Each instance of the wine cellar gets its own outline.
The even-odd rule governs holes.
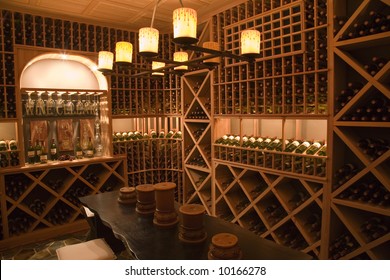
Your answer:
[[[0,199],[1,207],[0,250],[61,234],[87,228],[77,197],[117,190],[124,186],[172,182],[176,183],[175,198],[179,204],[202,204],[206,209],[206,213],[237,225],[273,242],[308,254],[314,259],[382,260],[390,258],[390,157],[389,90],[390,2],[385,0],[240,0],[215,12],[198,25],[199,44],[210,41],[217,42],[220,48],[240,56],[240,32],[247,29],[255,29],[261,32],[261,51],[259,56],[249,61],[227,56],[217,58],[218,62],[210,67],[200,67],[184,73],[169,72],[157,78],[138,75],[135,68],[117,67],[114,72],[104,76],[108,88],[94,88],[20,87],[22,73],[27,63],[37,55],[66,51],[70,54],[88,57],[96,63],[99,51],[114,51],[116,41],[130,41],[134,47],[133,67],[141,67],[145,60],[138,55],[138,32],[91,23],[5,9],[1,9],[0,48]],[[75,132],[85,127],[99,127],[104,153],[98,156],[80,159],[67,150],[57,155],[65,158],[53,164],[50,152],[50,140],[60,138],[60,121],[71,123]],[[34,163],[29,157],[29,147],[42,138],[32,131],[33,124],[47,122],[46,149],[49,163]],[[180,50],[171,33],[159,34],[159,58],[172,61],[173,53]],[[51,99],[64,101],[60,111],[48,107]],[[187,50],[191,59],[202,59],[202,52]],[[32,104],[46,103],[46,112]],[[79,132],[80,136],[81,146],[89,145]],[[10,136],[4,131],[15,131]]]

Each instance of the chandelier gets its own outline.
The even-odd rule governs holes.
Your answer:
[[[146,27],[140,28],[138,33],[139,53],[147,61],[151,61],[151,68],[147,68],[137,69],[132,67],[133,70],[141,70],[143,71],[132,76],[139,76],[149,74],[155,77],[163,76],[164,74],[173,69],[173,73],[181,74],[189,70],[188,66],[196,64],[211,67],[218,65],[221,57],[229,57],[241,61],[253,62],[255,58],[260,56],[260,31],[249,29],[241,31],[240,50],[241,54],[237,55],[231,52],[221,50],[217,42],[204,42],[202,46],[198,46],[197,31],[197,13],[194,9],[183,7],[182,0],[179,0],[181,7],[173,10],[173,42],[181,48],[181,51],[175,52],[173,61],[158,58],[159,48],[159,31],[153,27],[154,20],[157,7],[160,0],[156,0],[154,8],[150,27]],[[116,42],[115,53],[107,51],[100,51],[98,59],[98,70],[107,75],[113,72],[114,65],[122,66],[132,66],[133,46],[130,42]],[[202,57],[189,60],[187,50],[195,51],[203,54]]]

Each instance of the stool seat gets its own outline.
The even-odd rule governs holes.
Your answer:
[[[68,245],[57,249],[56,252],[59,260],[111,260],[116,259],[116,256],[110,247],[103,238],[99,239],[95,239],[81,243],[72,245]]]

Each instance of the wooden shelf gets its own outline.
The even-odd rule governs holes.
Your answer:
[[[0,242],[0,247],[5,248],[16,242],[20,245],[29,243],[32,237],[38,232],[45,236],[55,236],[57,227],[66,226],[68,232],[75,231],[84,218],[80,211],[80,205],[78,197],[102,192],[116,190],[127,185],[127,178],[125,170],[125,157],[111,158],[96,158],[92,160],[82,160],[64,163],[18,168],[1,173],[0,177],[2,189],[1,204],[3,209],[1,218],[3,222],[2,235]]]

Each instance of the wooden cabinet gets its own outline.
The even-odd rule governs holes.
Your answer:
[[[79,231],[88,227],[80,210],[80,205],[78,197],[102,192],[116,190],[127,185],[127,178],[125,170],[125,158],[121,157],[116,158],[108,157],[79,160],[69,162],[32,166],[14,170],[3,171],[0,176],[1,188],[1,202],[2,237],[0,241],[0,248],[6,248],[31,242],[31,237],[35,240],[54,237],[65,232]]]

